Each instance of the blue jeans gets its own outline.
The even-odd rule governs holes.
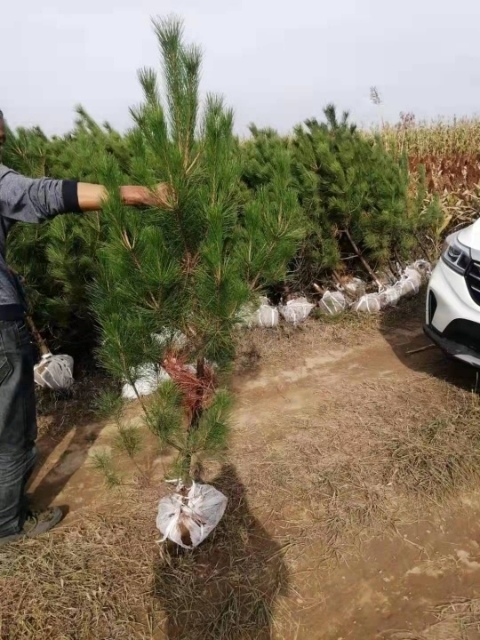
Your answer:
[[[26,514],[25,488],[36,461],[35,441],[37,434],[34,380],[34,349],[24,320],[0,321],[0,537],[17,533],[22,529]]]

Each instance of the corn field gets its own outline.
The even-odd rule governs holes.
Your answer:
[[[469,224],[478,218],[480,207],[480,118],[463,118],[448,120],[440,118],[430,121],[417,121],[413,114],[402,114],[398,123],[394,124],[385,123],[370,133],[380,136],[387,150],[397,158],[407,156],[412,190],[416,189],[417,179],[420,171],[424,173],[427,200],[437,196],[443,215],[443,220],[439,229],[441,235]]]
[[[399,122],[395,124],[384,123],[380,128],[373,130],[381,135],[388,150],[397,155],[405,152],[409,157],[446,156],[469,155],[478,153],[480,149],[480,118],[455,118],[450,121],[442,118],[430,121],[425,120],[417,121],[414,114],[401,114]]]

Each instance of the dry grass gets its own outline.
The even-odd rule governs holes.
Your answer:
[[[473,599],[457,599],[454,601],[436,606],[433,613],[437,617],[440,624],[445,624],[446,622],[450,624],[455,623],[459,632],[459,638],[463,638],[466,640],[473,637],[469,632],[480,632],[480,598]],[[434,636],[431,634],[428,636],[430,640],[434,640]]]
[[[472,599],[459,598],[447,603],[438,605],[431,611],[433,615],[437,620],[437,622],[420,632],[398,631],[388,634],[388,640],[477,640],[480,636],[480,599],[476,598]]]
[[[321,316],[320,320],[314,315],[305,323],[295,328],[291,325],[281,324],[273,329],[265,329],[243,330],[238,334],[237,353],[235,372],[238,378],[255,376],[261,365],[262,371],[272,371],[284,369],[287,362],[289,367],[295,365],[298,355],[308,350],[312,356],[329,348],[334,348],[339,345],[344,345],[352,348],[360,345],[371,336],[378,334],[378,328],[382,317],[368,314],[363,315],[348,313],[337,317]]]
[[[480,471],[480,407],[477,396],[468,397],[450,409],[451,414],[439,417],[424,425],[415,425],[405,433],[391,437],[385,443],[385,450],[388,463],[385,470],[385,479],[390,482],[395,482],[397,486],[410,493],[441,498],[453,493],[479,477]]]
[[[480,467],[480,407],[477,396],[469,391],[420,370],[402,374],[402,379],[369,379],[368,371],[351,387],[344,384],[342,366],[325,365],[324,375],[331,381],[322,386],[322,368],[316,371],[316,379],[302,378],[304,406],[296,412],[272,411],[263,419],[261,412],[258,422],[269,422],[268,435],[251,436],[248,445],[248,485],[255,496],[286,517],[281,527],[298,545],[315,546],[315,553],[326,561],[342,559],[355,552],[358,541],[379,534],[397,531],[402,522],[448,498],[478,479]],[[299,354],[354,347],[378,336],[378,324],[387,332],[396,327],[408,328],[424,312],[416,299],[390,312],[389,317],[356,319],[350,324],[319,326],[315,323],[306,324],[294,339]],[[262,371],[278,371],[287,362],[294,367],[290,338],[273,331],[259,337],[256,331],[245,338],[240,366],[250,362],[262,362]],[[338,392],[332,391],[331,375],[338,376]],[[375,359],[375,348],[368,354]],[[389,366],[379,361],[378,368]],[[300,356],[297,366],[304,364]]]
[[[92,516],[54,533],[49,538],[8,547],[0,552],[1,599],[0,604],[0,638],[7,640],[85,640],[96,639],[120,640],[163,638],[189,640],[225,640],[270,638],[273,625],[272,613],[277,597],[288,592],[288,574],[281,548],[249,511],[244,488],[233,467],[224,466],[214,483],[229,494],[228,511],[215,533],[194,553],[154,544],[158,534],[152,527],[157,498],[151,493],[124,495],[107,516]]]
[[[466,392],[451,397],[433,420],[427,416],[434,409],[429,403],[419,412],[413,407],[405,406],[401,414],[396,403],[383,407],[383,421],[378,418],[378,404],[371,403],[371,418],[363,412],[362,422],[355,424],[362,412],[350,412],[350,423],[343,422],[346,409],[337,402],[329,406],[325,403],[323,417],[303,424],[302,429],[293,430],[287,442],[271,446],[263,461],[258,461],[258,477],[252,473],[248,482],[252,489],[269,493],[269,502],[280,513],[285,512],[284,503],[291,504],[284,526],[298,545],[315,546],[315,553],[326,561],[345,559],[355,551],[359,542],[380,534],[396,533],[399,526],[431,508],[433,500],[438,503],[470,485],[480,474],[480,407]],[[269,482],[282,491],[281,502],[276,504],[272,489],[261,488],[268,469]],[[365,409],[365,395],[374,390],[366,385],[359,389],[355,401]],[[374,391],[386,397],[384,385],[377,384]],[[402,391],[403,403],[408,403],[409,391]],[[336,413],[335,423],[331,418]]]
[[[129,487],[107,493],[110,503],[101,516],[90,512],[45,538],[0,550],[0,637],[9,640],[123,640],[168,638],[172,640],[265,640],[297,637],[291,627],[299,592],[304,603],[309,597],[317,602],[322,594],[311,586],[325,579],[334,565],[357,554],[360,543],[380,534],[397,535],[402,524],[420,519],[478,479],[480,456],[480,407],[471,393],[421,370],[399,370],[383,377],[374,373],[392,363],[375,362],[379,328],[404,327],[416,319],[411,302],[384,318],[349,318],[347,322],[325,325],[312,321],[294,333],[287,328],[278,331],[252,332],[245,336],[239,360],[243,381],[253,376],[275,376],[281,369],[299,367],[307,357],[329,351],[337,352],[369,342],[367,371],[347,380],[343,360],[320,366],[295,386],[301,404],[277,395],[275,383],[267,384],[261,395],[248,397],[255,419],[236,426],[230,455],[238,467],[206,465],[206,477],[229,496],[228,511],[215,533],[192,554],[157,545],[154,518],[160,489]],[[471,610],[455,608],[435,611],[451,626],[466,620],[473,629]],[[421,640],[441,640],[425,632]],[[448,639],[463,640],[461,634]]]
[[[151,596],[151,571],[154,553],[151,512],[155,509],[151,496],[142,495],[143,508],[136,511],[128,500],[116,505],[117,515],[112,513],[105,517],[92,515],[52,533],[49,537],[36,541],[32,540],[0,550],[1,599],[0,610],[0,638],[7,640],[45,640],[106,638],[113,639],[150,638],[155,619]]]

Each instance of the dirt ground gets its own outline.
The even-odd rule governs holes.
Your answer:
[[[326,324],[313,318],[302,328],[248,333],[243,337],[233,386],[237,395],[230,448],[223,459],[203,462],[205,478],[223,489],[230,499],[228,510],[216,533],[192,554],[170,553],[159,545],[155,524],[156,501],[169,490],[162,481],[170,459],[148,434],[137,468],[121,456],[116,463],[124,481],[120,488],[108,489],[90,462],[94,451],[110,450],[117,426],[93,420],[85,397],[93,393],[89,380],[73,402],[60,401],[41,418],[42,463],[31,489],[36,501],[66,505],[71,509],[62,527],[43,540],[15,546],[0,554],[0,637],[12,639],[163,638],[193,640],[281,639],[290,640],[472,640],[480,637],[480,493],[478,486],[480,463],[480,404],[475,390],[475,372],[451,362],[433,348],[409,355],[408,351],[428,345],[421,329],[423,300],[419,298],[379,319],[346,318]],[[124,420],[139,422],[139,409],[133,402]]]

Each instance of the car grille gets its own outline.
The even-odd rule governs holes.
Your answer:
[[[465,277],[467,286],[470,294],[472,298],[476,303],[476,304],[480,305],[480,263],[473,261],[471,261],[470,265],[466,273]]]
[[[480,352],[480,324],[471,321],[460,319],[458,319],[451,322],[445,329],[443,333],[444,337],[465,346],[478,352]]]

